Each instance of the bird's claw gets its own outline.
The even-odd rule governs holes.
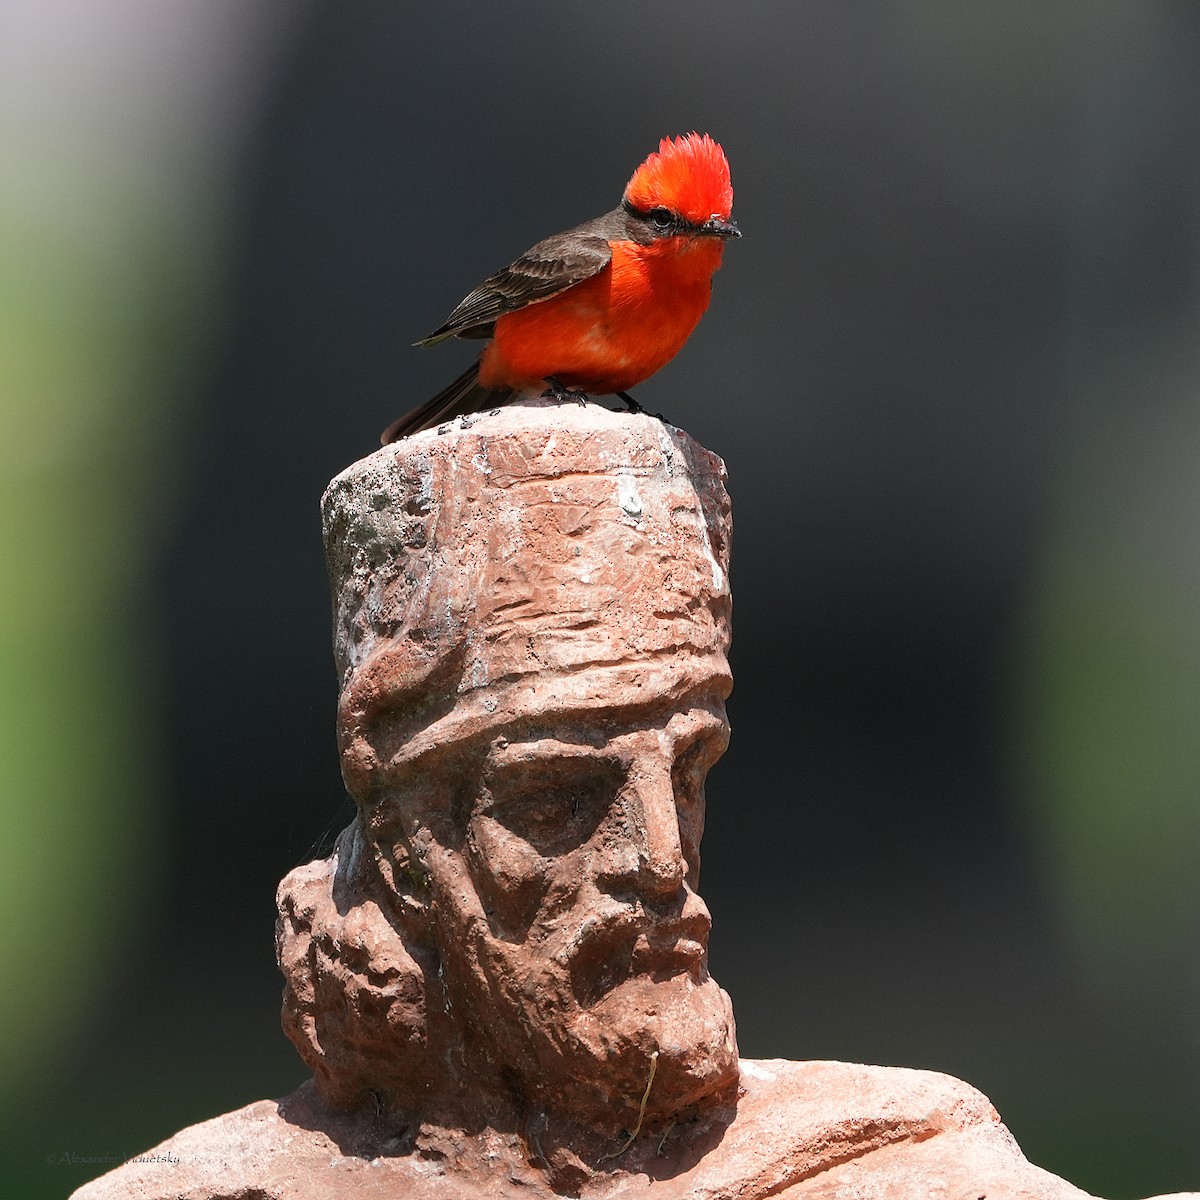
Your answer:
[[[546,381],[550,386],[541,394],[542,398],[552,399],[560,404],[568,400],[574,400],[582,406],[586,406],[588,402],[587,393],[581,389],[572,389],[567,387],[554,377],[547,377]]]
[[[661,413],[651,412],[647,410],[627,392],[620,391],[615,394],[625,404],[627,412],[639,415],[646,415],[657,419],[666,424],[670,424],[669,420]],[[618,412],[623,410],[613,410]]]

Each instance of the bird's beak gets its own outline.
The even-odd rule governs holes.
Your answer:
[[[698,228],[702,235],[719,237],[724,239],[741,237],[741,231],[735,222],[713,215]]]

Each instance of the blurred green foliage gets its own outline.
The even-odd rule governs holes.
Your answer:
[[[186,172],[172,177],[134,122],[103,142],[103,153],[80,154],[80,130],[115,116],[100,99],[92,109],[40,112],[9,159],[0,200],[0,418],[0,813],[5,835],[0,844],[0,958],[9,965],[0,993],[0,1112],[22,1103],[34,1081],[44,1081],[122,955],[135,946],[162,882],[162,767],[156,717],[156,626],[145,601],[145,573],[153,545],[173,506],[175,461],[170,442],[186,392],[179,382],[211,311],[213,257],[208,193],[189,192]],[[36,110],[39,84],[54,92],[55,80],[36,77],[24,99]]]
[[[1136,1007],[1152,994],[1183,999],[1197,988],[1200,929],[1200,735],[1200,519],[1194,504],[1194,458],[1200,437],[1189,393],[1166,380],[1156,387],[1135,422],[1104,404],[1105,386],[1096,380],[1087,431],[1079,431],[1073,467],[1064,472],[1041,552],[1040,583],[1027,611],[1025,637],[1013,656],[1022,673],[1019,709],[1029,818],[1039,830],[1038,844],[1096,995],[1112,1005]],[[1161,1017],[1176,1015],[1200,1044],[1188,1006],[1167,1000]]]

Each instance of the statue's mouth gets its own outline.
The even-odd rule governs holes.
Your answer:
[[[602,918],[588,921],[575,938],[567,957],[576,996],[586,1006],[591,1006],[629,978],[641,976],[657,981],[686,973],[697,979],[705,967],[711,920],[703,904],[689,904],[685,900],[673,915],[657,917],[640,903],[622,905]]]
[[[658,978],[680,973],[697,971],[704,962],[707,950],[707,934],[701,939],[690,935],[685,931],[652,927],[635,940],[630,961],[630,974],[643,974]]]

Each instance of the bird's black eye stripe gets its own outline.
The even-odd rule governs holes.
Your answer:
[[[658,206],[646,211],[636,208],[627,201],[623,201],[623,207],[629,215],[644,223],[657,236],[694,233],[698,227],[664,207]]]

